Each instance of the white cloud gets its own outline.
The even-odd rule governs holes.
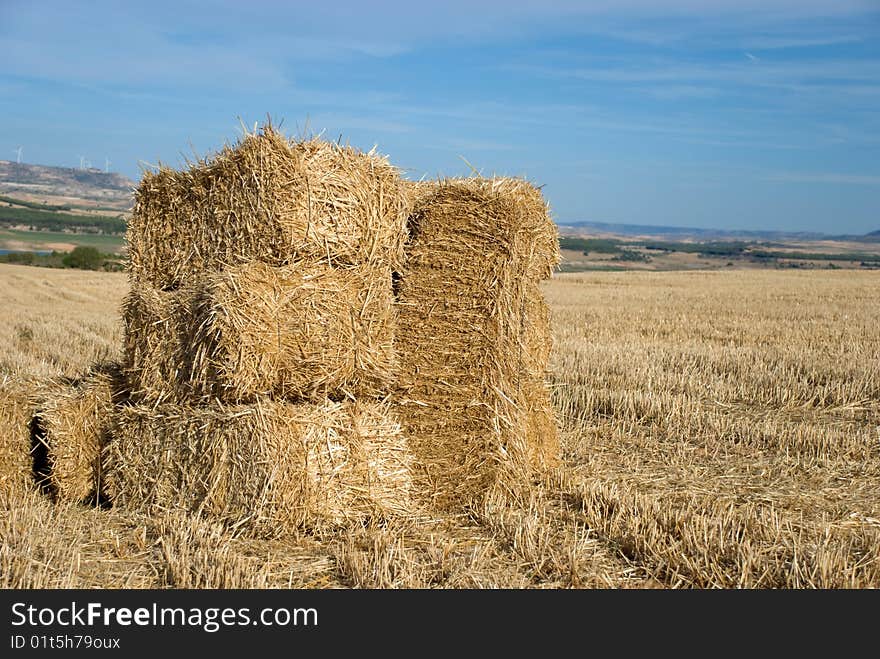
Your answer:
[[[690,64],[669,60],[664,63],[643,64],[641,60],[633,60],[629,65],[598,67],[576,67],[564,68],[556,66],[531,65],[513,66],[509,69],[551,78],[570,78],[600,82],[617,83],[660,82],[668,81],[683,84],[696,81],[762,85],[814,80],[855,81],[880,81],[880,60],[864,59],[810,60],[801,60],[790,62],[766,62],[759,69],[747,63]]]
[[[702,99],[707,99],[716,98],[724,93],[718,87],[705,84],[695,84],[691,85],[685,84],[679,85],[670,84],[647,87],[643,89],[654,97],[663,100]]]
[[[743,45],[747,48],[754,50],[776,50],[796,48],[810,48],[863,42],[863,37],[856,35],[839,35],[824,37],[796,36],[770,36],[747,39]]]
[[[767,175],[767,180],[779,182],[794,183],[846,184],[849,185],[857,185],[876,186],[880,185],[880,175],[867,175],[836,173],[813,173],[791,172],[780,172]]]

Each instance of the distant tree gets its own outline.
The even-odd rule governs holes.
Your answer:
[[[103,255],[94,247],[79,246],[63,257],[62,262],[65,267],[89,270],[96,270],[101,269],[104,261]]]
[[[637,251],[624,249],[618,254],[611,259],[612,261],[627,262],[649,262],[653,259],[647,255]]]

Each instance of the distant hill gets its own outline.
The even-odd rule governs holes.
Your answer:
[[[0,193],[15,196],[25,195],[32,200],[82,200],[88,202],[95,202],[106,207],[121,210],[130,209],[135,182],[119,173],[107,173],[93,168],[81,169],[18,163],[0,160]]]
[[[647,236],[663,238],[689,239],[701,241],[710,240],[803,241],[828,240],[840,240],[874,242],[880,241],[880,230],[863,235],[834,235],[817,232],[800,232],[741,230],[730,230],[703,228],[607,223],[583,221],[579,222],[560,224],[560,231],[564,234],[577,234],[585,231],[622,236]]]

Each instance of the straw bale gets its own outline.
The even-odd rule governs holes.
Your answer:
[[[193,275],[259,259],[275,266],[306,259],[345,265],[368,262],[397,269],[402,260],[406,229],[406,201],[401,193],[399,172],[381,155],[315,139],[292,142],[268,125],[261,132],[245,135],[239,143],[225,148],[209,160],[202,160],[179,172],[163,166],[156,172],[146,172],[135,194],[135,204],[127,235],[131,274],[135,280],[163,289],[177,288]]]
[[[521,390],[518,402],[519,408],[526,420],[525,439],[528,465],[535,470],[540,471],[560,466],[561,461],[561,448],[556,414],[553,406],[549,387],[545,382],[531,382]]]
[[[387,268],[358,266],[342,269],[321,264],[274,268],[258,262],[210,278],[198,318],[199,330],[190,349],[195,355],[190,382],[214,382],[213,397],[235,401],[252,399],[256,394],[271,394],[280,398],[305,398],[317,400],[330,396],[381,397],[388,393],[396,368],[394,345],[394,318],[391,273]]]
[[[463,259],[466,253],[469,259],[474,252],[506,256],[511,275],[521,275],[524,284],[551,278],[553,268],[559,263],[558,230],[549,216],[549,209],[539,189],[523,179],[511,178],[470,178],[408,183],[410,192],[404,196],[412,200],[408,222],[410,237],[406,257],[408,262],[415,257],[424,262],[427,252],[438,250]]]
[[[134,282],[123,302],[122,313],[124,328],[123,368],[132,399],[157,403],[178,399],[181,393],[181,375],[185,362],[190,358],[185,352],[186,334],[192,331],[194,320],[191,312],[192,288],[186,288],[175,291],[163,291],[144,283]]]
[[[397,366],[394,339],[396,312],[393,303],[391,272],[387,268],[369,265],[335,268],[323,263],[303,263],[274,267],[258,261],[197,278],[189,285],[172,292],[159,291],[145,284],[133,287],[124,305],[127,370],[138,400],[192,402],[215,400],[230,403],[252,401],[264,395],[285,399],[323,400],[328,397],[385,397],[394,381]]]
[[[42,405],[38,417],[48,449],[50,467],[49,478],[56,500],[80,503],[97,499],[106,492],[102,480],[102,452],[111,436],[114,406],[121,403],[125,397],[121,368],[115,362],[94,366],[90,372],[71,386],[64,387],[48,397]]]
[[[530,468],[551,466],[558,457],[558,437],[544,382],[551,343],[548,308],[537,283],[550,275],[558,259],[558,235],[539,190],[518,179],[467,179],[440,182],[417,202],[410,217],[411,242],[407,252],[407,264],[399,288],[399,320],[396,338],[401,366],[398,392],[399,412],[430,495],[439,506],[456,505],[479,499],[492,484],[505,477],[523,478]]]
[[[316,528],[362,522],[369,518],[408,514],[410,489],[409,450],[399,425],[391,414],[388,403],[338,402],[326,401],[320,404],[294,404],[263,400],[251,406],[125,406],[118,409],[114,441],[108,446],[108,477],[116,494],[115,504],[136,509],[190,510],[203,513],[234,527],[243,527],[257,533],[274,535],[298,528]]]
[[[0,380],[0,491],[10,494],[26,492],[34,487],[33,461],[31,450],[31,437],[30,424],[35,404],[32,385],[4,376]]]
[[[401,181],[401,189],[405,202],[408,218],[421,200],[435,192],[439,182],[432,180],[424,180],[414,181],[403,179]]]

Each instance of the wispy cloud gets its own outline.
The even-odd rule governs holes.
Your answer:
[[[512,151],[516,149],[514,145],[486,140],[472,139],[453,138],[441,143],[425,144],[424,147],[434,149],[454,152],[459,153],[464,155],[476,153],[507,151]]]
[[[814,173],[792,172],[778,172],[767,175],[767,180],[779,182],[794,183],[844,184],[849,185],[880,186],[880,175],[867,175],[836,173]]]
[[[874,112],[880,89],[880,58],[799,59],[787,61],[769,60],[746,52],[740,61],[728,59],[712,63],[650,58],[633,58],[625,62],[618,61],[590,63],[583,65],[552,62],[516,63],[504,66],[512,74],[546,80],[570,80],[588,84],[598,97],[606,93],[600,88],[647,96],[668,102],[685,102],[689,100],[724,98],[752,108],[771,108],[803,115],[824,109],[839,112],[848,110]]]
[[[215,88],[230,90],[250,90],[287,85],[290,81],[283,69],[269,54],[250,51],[239,52],[226,46],[198,47],[156,42],[149,38],[110,53],[104,48],[89,45],[80,46],[76,43],[58,44],[51,50],[38,41],[22,39],[0,38],[0,48],[4,53],[4,61],[0,74],[37,78],[57,81],[67,84],[91,84],[103,87],[110,85],[137,86],[145,84],[167,86],[184,85],[198,89]],[[63,52],[66,47],[77,54],[68,58]]]
[[[710,99],[718,97],[724,93],[720,88],[706,84],[680,85],[668,84],[670,85],[645,86],[644,90],[655,98],[663,100],[702,99]]]
[[[325,138],[335,140],[340,135],[335,135],[332,131],[347,131],[358,130],[376,134],[402,134],[414,132],[413,126],[403,122],[384,119],[373,116],[356,115],[340,112],[322,112],[308,118],[308,133],[325,133]],[[347,133],[342,133],[341,137],[344,141]]]
[[[746,63],[722,62],[713,65],[688,63],[671,60],[664,62],[645,62],[641,60],[633,60],[625,65],[563,67],[540,65],[512,65],[509,69],[550,78],[569,78],[609,83],[672,82],[680,84],[697,81],[705,81],[719,84],[723,82],[747,85],[789,84],[800,81],[832,80],[839,83],[854,81],[880,81],[880,59],[850,59],[778,62],[766,62],[759,69]]]
[[[819,37],[777,36],[759,37],[746,40],[743,45],[752,50],[776,50],[798,48],[811,48],[863,42],[863,37],[856,35],[839,35],[837,36]]]

